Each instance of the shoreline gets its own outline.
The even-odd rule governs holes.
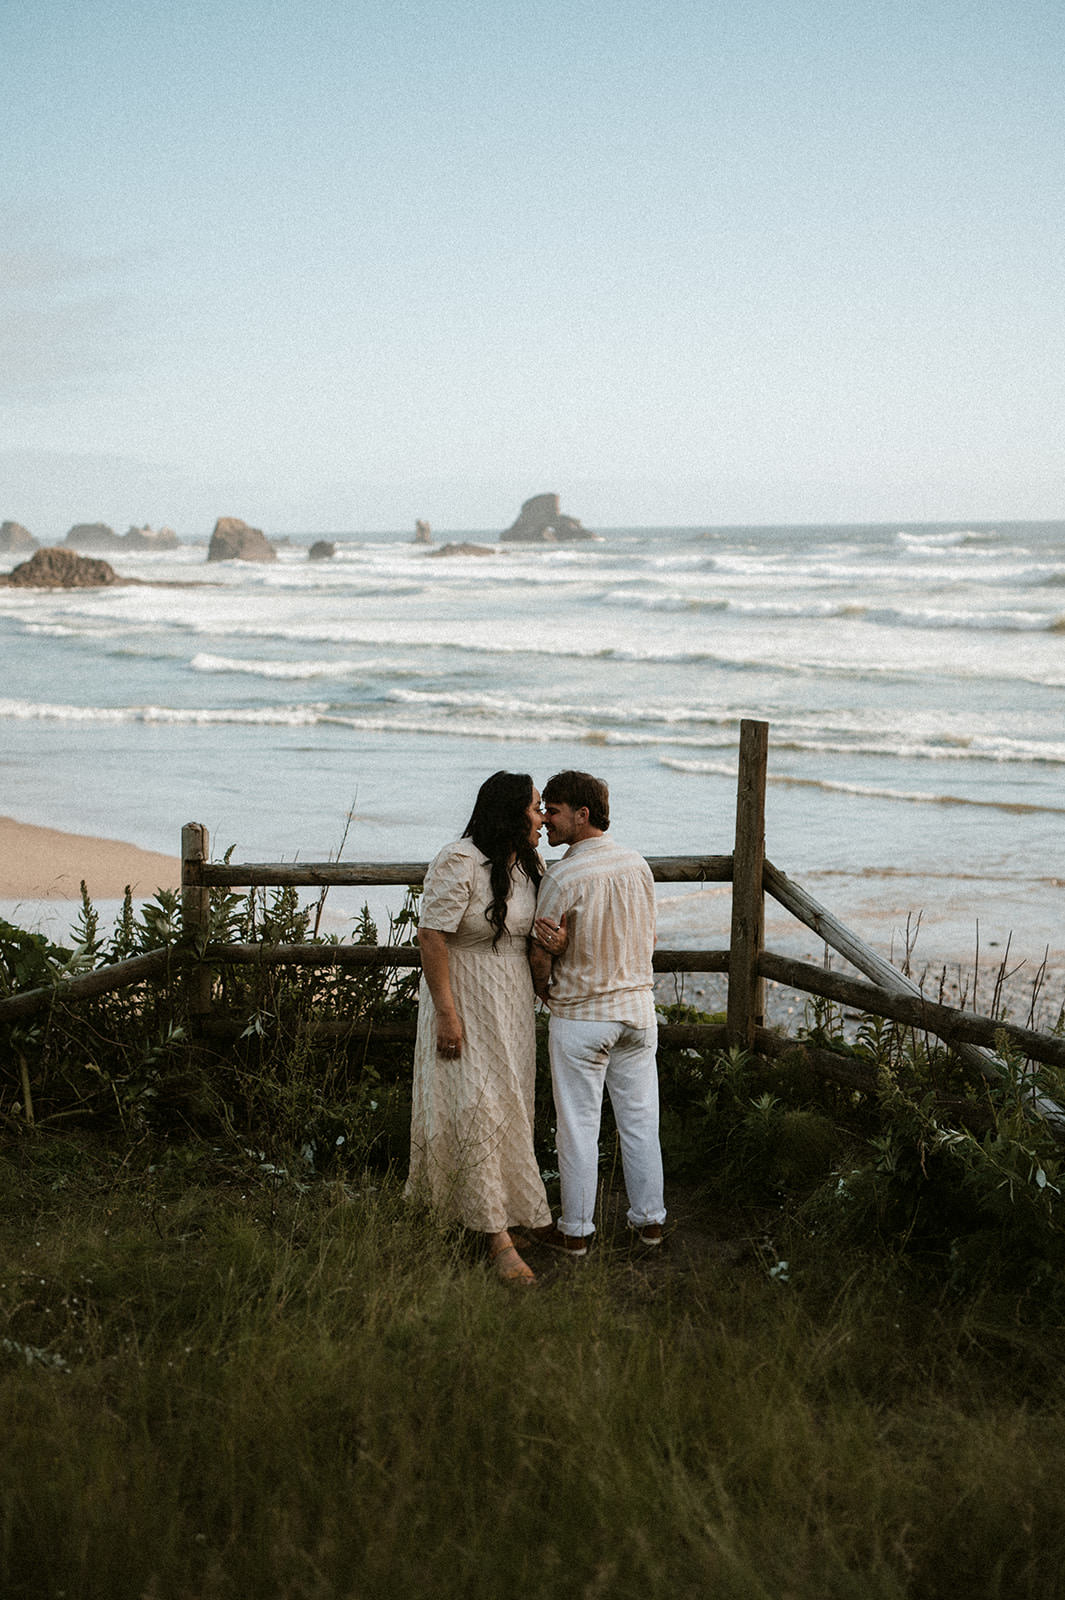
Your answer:
[[[65,832],[0,816],[0,901],[80,901],[80,883],[84,880],[91,899],[121,900],[128,884],[136,898],[150,898],[158,888],[180,888],[181,859],[141,848],[127,842]]]
[[[123,841],[68,832],[0,816],[0,915],[32,931],[51,924],[50,933],[61,938],[79,908],[81,880],[103,916],[120,904],[128,884],[136,900],[150,899],[158,889],[180,888],[181,859]],[[1053,1026],[1065,996],[1065,962],[1061,949],[1032,939],[1009,941],[1009,912],[1019,909],[1014,901],[998,907],[998,939],[952,908],[941,907],[926,919],[909,957],[910,970],[927,992],[971,1010],[984,1010],[997,986],[1015,1018],[1029,1010],[1033,985],[1044,961],[1035,1026]],[[729,937],[730,896],[726,885],[678,895],[673,886],[665,886],[660,901],[660,944],[724,949]],[[888,959],[901,966],[906,943],[898,907],[879,903],[866,884],[855,882],[836,904],[842,919]],[[725,1008],[726,980],[722,974],[661,975],[656,983],[657,999],[665,1004],[678,997],[710,1012]],[[766,938],[768,948],[821,963],[826,949],[816,936],[767,899]],[[384,933],[392,890],[335,890],[324,926],[343,938],[354,905],[343,911],[344,900],[368,901]],[[807,997],[772,983],[766,994],[771,1021],[785,1023],[803,1011]],[[848,968],[844,959],[834,955],[831,965]]]

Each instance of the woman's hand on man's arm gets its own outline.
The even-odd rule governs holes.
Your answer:
[[[533,939],[554,958],[561,956],[568,946],[568,937],[566,913],[562,912],[559,922],[549,917],[537,917],[534,921]]]

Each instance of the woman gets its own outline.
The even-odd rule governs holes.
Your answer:
[[[527,953],[542,865],[537,850],[542,823],[539,794],[529,775],[499,771],[482,784],[463,837],[439,851],[426,874],[417,932],[423,964],[414,1070],[410,1174],[406,1190],[487,1236],[488,1254],[498,1276],[508,1282],[531,1283],[535,1276],[516,1250],[509,1227],[549,1230],[553,1220],[533,1148],[535,1057],[534,995]]]

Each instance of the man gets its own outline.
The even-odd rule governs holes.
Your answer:
[[[608,838],[609,800],[607,784],[589,774],[570,770],[550,778],[541,795],[549,846],[568,845],[564,857],[548,865],[539,890],[531,959],[535,989],[551,1010],[549,1048],[556,1115],[562,1210],[557,1226],[544,1241],[574,1256],[584,1256],[595,1228],[593,1218],[598,1182],[598,1144],[604,1087],[609,1093],[621,1144],[629,1223],[645,1246],[659,1245],[665,1216],[662,1163],[658,1132],[657,1024],[654,1006],[652,956],[655,938],[655,899],[652,873],[643,857]]]

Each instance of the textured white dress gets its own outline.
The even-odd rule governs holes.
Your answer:
[[[494,930],[485,916],[491,901],[489,862],[466,837],[442,848],[427,871],[419,916],[420,925],[446,934],[452,991],[464,1034],[461,1055],[452,1061],[436,1054],[436,1012],[426,980],[421,981],[414,1067],[410,1171],[406,1191],[476,1231],[497,1232],[513,1225],[544,1226],[553,1219],[533,1148],[535,1065],[534,994],[525,943],[535,915],[536,890],[518,868],[508,902],[506,930],[493,950]]]

